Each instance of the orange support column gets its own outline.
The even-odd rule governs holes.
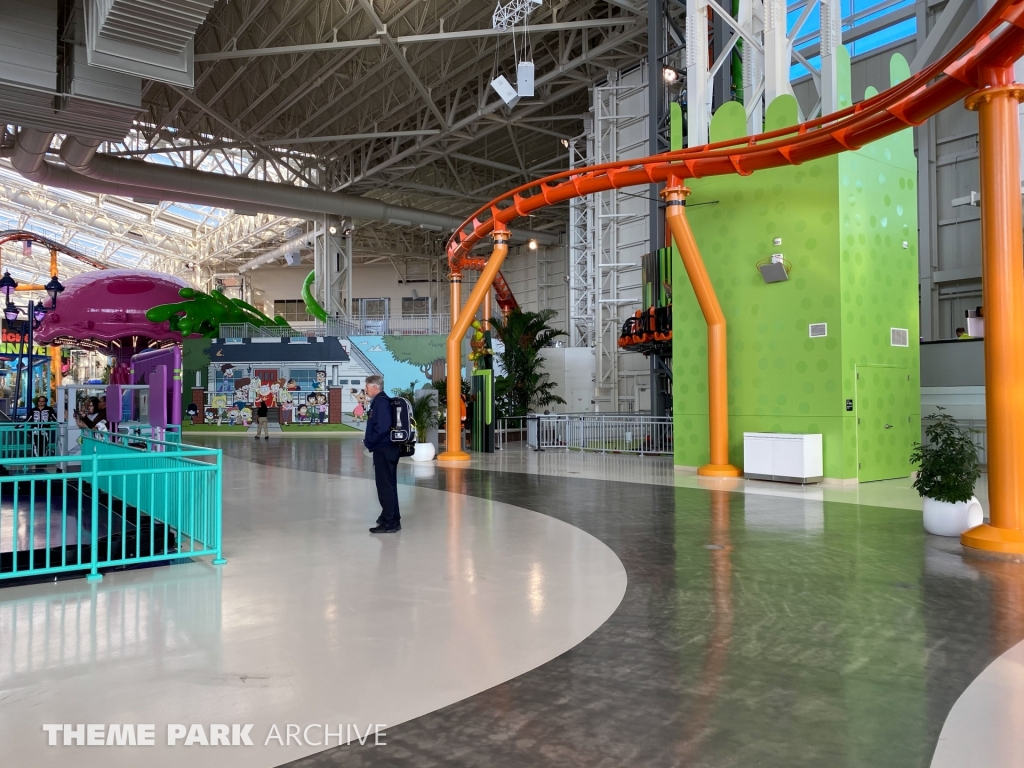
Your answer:
[[[470,455],[462,450],[461,417],[461,343],[476,313],[480,308],[508,252],[509,231],[501,224],[496,224],[492,234],[494,245],[491,257],[487,262],[464,307],[456,310],[455,287],[453,283],[452,327],[446,343],[447,371],[447,381],[446,450],[437,457],[439,461],[470,461]]]
[[[970,529],[960,536],[964,547],[1011,555],[1024,555],[1024,365],[1024,264],[1022,260],[1022,233],[1020,156],[1018,104],[1024,94],[1024,85],[1013,83],[1013,67],[985,72],[989,86],[966,99],[966,108],[978,111],[981,202],[983,303],[985,319],[985,363],[989,508],[990,523]]]
[[[461,313],[461,299],[462,273],[453,271],[450,276],[450,331],[456,327]],[[455,452],[462,453],[462,432],[461,411],[459,411],[458,418],[453,422],[447,419],[452,412],[449,399],[449,405],[446,412],[446,452]],[[454,367],[449,356],[446,364],[447,392],[446,397],[450,397],[453,390],[453,380],[458,383],[457,398],[461,398],[461,362],[457,357]],[[448,429],[452,423],[459,425],[456,430]],[[457,439],[453,440],[453,430]]]
[[[680,251],[682,261],[707,325],[708,333],[708,375],[710,463],[699,468],[697,473],[704,476],[735,477],[740,475],[739,469],[729,463],[728,429],[726,321],[685,214],[684,200],[690,191],[671,176],[663,193],[666,203],[666,225]]]

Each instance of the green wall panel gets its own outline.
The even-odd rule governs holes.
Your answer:
[[[909,129],[862,149],[798,166],[761,171],[746,177],[730,176],[691,180],[687,214],[728,322],[730,449],[732,463],[741,464],[743,431],[822,432],[826,478],[857,478],[857,412],[845,410],[846,399],[856,401],[856,366],[869,364],[905,367],[911,377],[906,403],[910,434],[920,434],[917,272],[916,162]],[[675,418],[675,460],[678,465],[698,466],[708,461],[706,326],[677,253],[675,257],[673,296],[673,406]],[[754,265],[780,251],[792,267],[789,281],[767,285]],[[909,346],[890,346],[890,328],[907,329]],[[809,324],[827,322],[827,337],[809,338]],[[720,130],[727,131],[732,112],[726,111]],[[904,68],[894,66],[894,80]]]

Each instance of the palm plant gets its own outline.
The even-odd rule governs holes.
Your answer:
[[[549,375],[545,372],[541,350],[560,336],[566,336],[565,332],[551,327],[549,321],[557,315],[556,311],[548,309],[537,312],[525,312],[516,308],[502,317],[490,318],[491,331],[504,345],[505,350],[495,353],[505,373],[495,381],[496,403],[501,416],[524,416],[535,408],[566,401],[553,393],[556,383],[551,381]]]

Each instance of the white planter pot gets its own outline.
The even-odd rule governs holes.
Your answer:
[[[436,452],[435,446],[431,443],[417,443],[415,449],[414,455],[412,457],[413,461],[422,462],[430,461],[434,459]]]
[[[982,524],[984,520],[982,507],[976,497],[966,502],[950,503],[924,497],[923,504],[923,522],[925,530],[929,533],[934,535],[951,537],[958,536],[969,529]]]

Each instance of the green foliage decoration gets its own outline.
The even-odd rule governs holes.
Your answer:
[[[939,412],[925,429],[927,444],[915,443],[910,459],[913,464],[919,465],[919,470],[913,486],[921,496],[945,502],[953,503],[969,501],[973,497],[975,485],[981,474],[976,447],[968,430],[962,428],[950,414],[939,408]]]
[[[287,321],[278,315],[273,320],[251,305],[239,299],[227,298],[221,291],[213,290],[209,294],[190,288],[181,288],[178,295],[186,301],[152,307],[145,315],[152,322],[167,322],[170,329],[181,333],[183,339],[195,334],[207,338],[217,338],[221,324],[238,324],[247,323],[256,327],[275,326],[289,328]]]
[[[533,409],[557,403],[566,403],[563,399],[552,392],[556,385],[544,370],[544,362],[540,351],[561,336],[566,336],[565,332],[551,327],[549,322],[558,312],[548,309],[539,312],[525,312],[516,308],[501,318],[490,318],[492,332],[504,345],[504,350],[495,354],[506,374],[497,378],[495,383],[496,405],[500,417],[526,416]]]

